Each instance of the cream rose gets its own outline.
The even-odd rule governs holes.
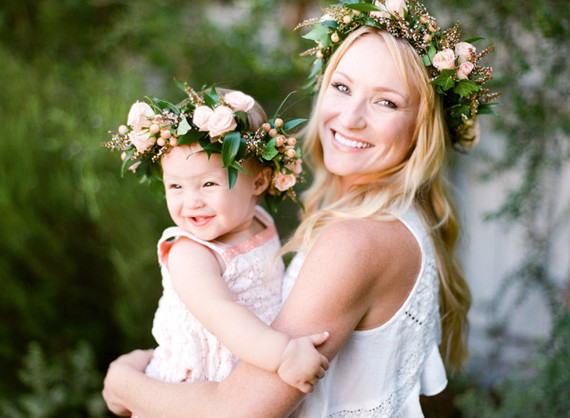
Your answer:
[[[209,134],[212,139],[219,136],[231,131],[235,129],[237,125],[234,117],[232,109],[226,106],[217,106],[214,110],[210,116],[208,122],[208,126]]]
[[[135,145],[137,152],[141,153],[145,151],[154,144],[156,139],[150,135],[149,128],[151,124],[150,118],[154,116],[154,112],[150,106],[146,103],[136,101],[131,107],[128,114],[127,123],[133,129],[129,135],[131,142]]]
[[[375,5],[383,11],[374,11],[370,12],[370,16],[378,18],[388,18],[392,15],[396,15],[403,16],[404,11],[405,7],[405,0],[386,0],[385,4],[381,1],[375,1]]]
[[[208,123],[210,118],[213,113],[213,111],[210,107],[206,106],[198,106],[194,111],[192,122],[198,127],[200,131],[209,131],[209,125]]]
[[[295,185],[296,181],[296,176],[293,174],[283,174],[277,171],[274,175],[274,187],[279,191],[283,192],[289,189]]]
[[[447,69],[451,69],[455,68],[455,55],[453,50],[449,49],[445,49],[438,52],[433,58],[432,62],[433,66],[439,70]]]
[[[230,106],[234,111],[242,111],[246,112],[250,110],[254,106],[255,102],[252,97],[240,91],[232,91],[224,96],[224,99]]]
[[[467,61],[461,64],[456,72],[456,75],[458,79],[467,79],[469,75],[472,71],[474,68],[474,64],[471,64],[473,63]]]
[[[455,47],[455,54],[458,58],[459,65],[465,62],[472,61],[472,54],[475,54],[476,48],[472,44],[465,42],[459,42]]]

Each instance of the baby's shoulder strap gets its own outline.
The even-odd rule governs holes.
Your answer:
[[[160,264],[162,265],[166,264],[168,254],[173,244],[181,237],[185,237],[206,247],[209,248],[219,255],[224,259],[224,247],[217,243],[203,240],[188,232],[178,227],[170,227],[165,229],[157,245],[158,259]]]

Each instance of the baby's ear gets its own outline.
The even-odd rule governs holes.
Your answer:
[[[255,195],[261,195],[269,187],[271,180],[272,171],[271,167],[264,167],[258,171],[255,178],[255,184],[254,182],[255,190],[254,188]]]

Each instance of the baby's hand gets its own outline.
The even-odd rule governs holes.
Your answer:
[[[322,344],[329,338],[329,332],[324,332],[290,340],[285,349],[282,356],[282,360],[277,372],[281,379],[290,385],[305,393],[313,392],[313,385],[317,383],[318,379],[322,378],[329,366],[329,362],[327,358],[317,351],[316,347]]]

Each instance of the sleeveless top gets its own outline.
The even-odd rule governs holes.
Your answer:
[[[366,330],[355,330],[332,362],[324,377],[315,386],[313,392],[307,395],[291,416],[316,418],[321,417],[341,418],[352,417],[399,417],[406,418],[423,417],[419,399],[419,394],[434,395],[442,391],[447,384],[445,371],[438,347],[441,336],[438,295],[439,282],[433,246],[424,225],[415,210],[411,209],[398,219],[409,229],[419,244],[422,257],[421,268],[413,288],[403,304],[390,320],[377,328]],[[284,301],[290,293],[304,260],[304,254],[298,253],[292,261],[285,275],[283,293]]]
[[[186,237],[209,248],[220,256],[226,265],[223,278],[234,296],[235,301],[247,307],[268,325],[275,319],[281,305],[281,290],[284,267],[281,258],[273,259],[280,247],[279,237],[272,219],[261,207],[256,207],[255,217],[265,226],[264,230],[235,246],[215,241],[204,241],[178,227],[167,228],[158,242],[158,256],[162,274],[163,293],[159,301],[153,324],[152,332],[158,344],[152,359],[145,370],[147,375],[167,382],[196,381],[221,381],[232,371],[239,361],[226,347],[195,318],[180,299],[173,288],[167,266],[168,253],[174,242],[181,237]],[[191,270],[188,277],[192,279]]]

